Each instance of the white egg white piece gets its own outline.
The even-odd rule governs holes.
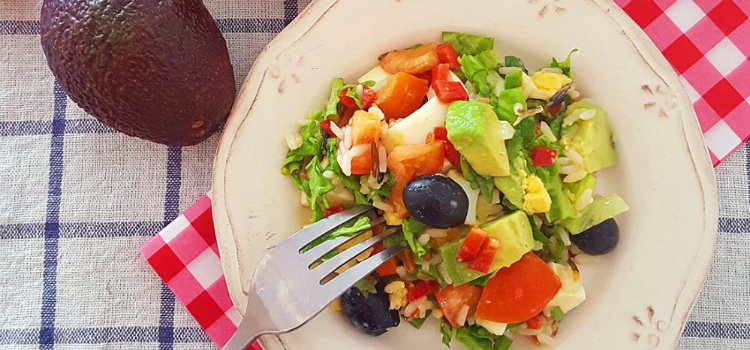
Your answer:
[[[549,308],[559,307],[565,314],[582,303],[586,298],[584,287],[581,284],[574,281],[573,274],[571,267],[555,263],[551,263],[550,266],[555,274],[558,276],[563,284],[560,290],[548,304]]]
[[[421,107],[407,117],[402,119],[390,127],[388,131],[382,138],[383,144],[389,153],[397,146],[407,144],[423,144],[429,132],[433,132],[435,127],[440,127],[445,125],[448,105],[440,102],[435,96],[429,100]]]
[[[377,83],[382,81],[386,79],[393,74],[386,72],[379,64],[357,79],[358,83],[362,84],[366,81],[373,81]]]
[[[477,204],[480,192],[477,188],[477,190],[472,189],[471,184],[463,178],[463,176],[455,170],[450,170],[447,175],[447,176],[455,181],[460,185],[466,194],[468,198],[469,203],[468,208],[465,224],[470,225],[474,225],[476,222],[476,212]]]

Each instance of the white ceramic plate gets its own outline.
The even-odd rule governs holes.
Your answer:
[[[223,264],[232,300],[244,314],[248,284],[255,266],[268,249],[305,224],[310,213],[299,204],[299,193],[279,170],[287,150],[283,136],[299,129],[295,122],[323,106],[332,77],[343,77],[350,82],[376,64],[379,53],[420,42],[437,41],[442,30],[462,31],[495,37],[500,54],[521,56],[529,67],[536,68],[547,65],[553,55],[562,59],[572,47],[580,48],[573,60],[574,75],[580,91],[608,110],[618,142],[619,165],[600,173],[600,192],[620,194],[633,209],[618,218],[622,239],[616,251],[581,269],[589,299],[567,316],[558,336],[558,349],[594,350],[605,349],[672,349],[677,342],[706,274],[716,235],[718,211],[714,175],[692,106],[677,77],[649,39],[615,4],[607,0],[421,0],[316,0],[261,53],[245,82],[222,136],[214,168],[214,217]],[[292,334],[264,337],[261,342],[267,350],[338,349],[443,349],[435,324],[427,323],[419,332],[406,325],[375,339],[353,330],[340,314],[327,311]],[[519,340],[513,349],[533,349],[528,343]]]

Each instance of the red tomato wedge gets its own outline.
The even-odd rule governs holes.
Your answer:
[[[385,86],[377,92],[377,96],[375,102],[385,115],[387,121],[406,117],[420,107],[428,90],[428,82],[413,75],[405,73],[398,73],[387,78]]]
[[[480,287],[468,284],[464,284],[459,286],[449,286],[439,291],[435,297],[442,313],[453,328],[459,328],[458,319],[458,315],[462,307],[465,305],[469,306],[469,311],[468,315],[472,315],[476,309],[477,303],[479,302],[482,292]]]
[[[440,62],[436,50],[437,44],[433,43],[429,43],[413,49],[402,50],[398,51],[393,51],[386,54],[380,62],[382,68],[389,73],[394,74],[401,72],[412,74],[417,74],[430,70]]]
[[[436,46],[436,53],[440,62],[440,63],[449,64],[450,69],[458,68],[460,65],[458,61],[458,55],[457,53],[451,44],[441,44]]]
[[[473,260],[479,256],[480,251],[488,238],[488,234],[483,230],[477,227],[473,227],[469,232],[461,247],[457,256],[457,260],[460,262],[465,262]]]
[[[487,274],[501,243],[496,239],[492,237],[488,237],[481,248],[479,253],[476,258],[470,261],[467,261],[467,268],[478,271]]]
[[[444,149],[443,142],[436,142],[429,144],[423,144],[401,145],[394,148],[392,152],[388,155],[387,164],[396,182],[391,190],[391,197],[389,201],[394,208],[396,216],[402,219],[408,217],[408,213],[403,202],[403,190],[408,182],[419,176],[440,173],[444,162]]]
[[[477,317],[493,322],[508,323],[516,323],[528,320],[540,313],[561,288],[561,282],[548,265],[541,259],[531,252],[524,255],[521,259],[510,266],[499,270],[488,282],[484,288],[477,310]]]

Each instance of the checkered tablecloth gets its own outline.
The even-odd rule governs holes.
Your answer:
[[[227,337],[237,319],[227,298],[213,237],[210,233],[209,199],[202,196],[208,191],[217,136],[194,148],[170,148],[123,136],[96,122],[67,98],[49,72],[39,42],[39,15],[41,0],[0,0],[0,349],[213,349]],[[750,0],[617,0],[664,52],[683,79],[698,112],[715,163],[750,135],[750,19]],[[717,167],[721,213],[718,243],[708,279],[678,349],[749,349],[750,343],[750,151],[747,143]],[[238,83],[242,81],[254,58],[273,37],[307,5],[308,0],[206,0],[227,40]]]

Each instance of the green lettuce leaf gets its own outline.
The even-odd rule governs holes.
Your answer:
[[[517,103],[521,104],[524,110],[526,107],[526,99],[523,93],[523,89],[519,87],[517,88],[507,89],[500,92],[497,98],[492,100],[492,104],[499,119],[504,120],[514,125],[518,117],[515,113],[514,107]]]
[[[419,329],[420,329],[426,320],[430,315],[431,314],[431,310],[427,310],[424,318],[416,318],[409,322],[414,328]]]
[[[427,227],[425,225],[413,218],[406,218],[402,223],[402,233],[404,238],[407,242],[412,251],[415,262],[416,263],[421,265],[422,261],[422,257],[426,254],[426,249],[417,241],[419,237]]]
[[[505,56],[504,61],[504,65],[507,67],[518,67],[522,69],[524,71],[526,71],[526,67],[521,59],[515,56]]]
[[[451,44],[459,56],[464,55],[476,55],[482,52],[493,49],[494,43],[494,38],[485,37],[469,34],[454,32],[442,32],[442,39],[444,43]]]
[[[521,155],[522,150],[531,142],[533,141],[535,135],[536,125],[535,121],[531,118],[524,118],[515,128],[515,132],[513,136],[510,140],[506,140],[506,145],[507,153],[511,162],[515,158]]]
[[[310,123],[300,128],[300,135],[303,141],[302,145],[297,149],[288,151],[281,170],[283,175],[289,175],[293,172],[297,171],[303,167],[302,163],[305,158],[311,156],[315,156],[319,154],[321,150],[321,145],[324,131],[319,125],[323,112],[321,111],[317,111],[308,116]]]
[[[485,286],[491,276],[492,275],[488,274],[473,280],[469,282],[470,285],[481,286]]]
[[[479,189],[482,196],[488,204],[492,202],[492,193],[495,187],[494,181],[492,177],[487,177],[477,174],[466,160],[465,157],[461,156],[460,162],[462,173],[466,181],[468,181],[471,185],[472,189]]]
[[[498,336],[491,333],[481,326],[475,324],[459,328],[456,332],[456,340],[470,350],[507,350],[512,342],[513,341],[504,336]]]
[[[442,318],[441,321],[439,329],[441,334],[442,334],[442,343],[449,348],[450,348],[450,343],[453,337],[453,329],[449,323],[447,322],[445,318]]]
[[[353,237],[371,228],[372,226],[369,217],[365,215],[357,218],[357,220],[350,224],[346,224],[314,240],[303,248],[301,251],[305,252],[327,241],[340,237]]]
[[[562,62],[559,62],[553,57],[550,67],[555,68],[560,68],[566,76],[571,77],[571,58],[572,54],[578,51],[577,47],[576,49],[571,50],[566,58],[566,60]]]
[[[521,70],[517,70],[507,74],[504,81],[505,87],[505,89],[511,89],[520,88],[522,87],[523,73]]]
[[[332,115],[336,115],[338,112],[338,104],[340,101],[339,94],[344,85],[344,80],[341,78],[334,78],[331,85],[329,100],[326,106],[324,117],[328,117]]]

